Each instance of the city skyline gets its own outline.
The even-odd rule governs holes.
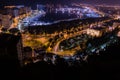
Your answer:
[[[88,4],[84,4],[76,3],[77,4],[67,5],[58,5],[60,6],[56,7],[53,5],[45,5],[37,4],[37,9],[35,10],[31,9],[31,5],[29,8],[25,5],[14,5],[4,6],[4,10],[1,10],[0,21],[1,19],[1,32],[5,32],[4,28],[6,28],[11,35],[11,31],[14,33],[13,31],[20,31],[22,35],[23,48],[29,46],[29,50],[35,51],[34,56],[32,56],[33,57],[35,57],[42,54],[38,54],[44,52],[56,54],[63,57],[65,59],[67,58],[63,56],[66,56],[75,58],[77,53],[79,56],[79,53],[84,54],[84,49],[87,55],[84,55],[83,58],[88,56],[89,54],[94,53],[99,54],[100,51],[105,49],[107,46],[112,44],[116,42],[116,38],[115,36],[111,36],[112,33],[118,29],[119,29],[119,20],[120,18],[119,13],[120,7],[118,6],[100,5],[88,6]],[[93,46],[96,45],[90,41],[93,38],[99,41],[95,38],[98,38],[101,37],[99,40],[105,39],[104,42],[101,43],[97,46]],[[28,54],[29,52],[30,56],[26,56],[30,58],[32,54],[28,50]],[[25,60],[24,64],[30,63],[26,61]],[[111,42],[111,38],[115,40]],[[37,62],[33,58],[33,62]],[[104,36],[104,35],[109,36],[106,38]],[[119,35],[119,33],[117,34],[115,33],[114,35]],[[88,58],[86,58],[82,60],[86,60]],[[42,56],[45,58],[47,57]],[[15,29],[17,28],[18,30]],[[109,33],[108,35],[106,34]],[[54,65],[54,60],[53,63]]]
[[[56,4],[54,5],[59,4],[66,5],[74,3],[79,3],[90,4],[94,5],[99,4],[115,5],[119,5],[120,4],[120,0],[113,0],[115,1],[111,0],[73,0],[75,1],[71,0],[23,0],[25,1],[21,0],[1,0],[0,3],[0,5],[1,3],[0,8],[3,8],[3,6],[12,5],[23,5],[30,6],[34,9],[36,9],[36,5],[39,4]]]
[[[93,79],[97,80],[98,78],[102,80],[103,79],[116,79],[120,80],[120,71],[119,67],[120,61],[120,4],[119,6],[120,0],[62,0],[7,0],[0,0],[0,7],[0,63],[1,67],[0,67],[2,75],[8,76],[12,75],[11,78],[17,77],[18,78],[29,79],[35,78],[33,79],[50,80],[58,80],[71,79],[86,80]],[[105,75],[108,74],[109,76]]]
[[[6,5],[19,4],[31,5],[41,3],[41,4],[52,3],[54,4],[59,3],[61,4],[74,3],[74,2],[79,3],[80,2],[81,3],[94,4],[110,4],[115,5],[116,4],[120,4],[120,0],[113,0],[115,1],[111,0],[73,0],[75,1],[71,0],[23,0],[25,1],[19,0],[1,0],[1,2],[0,3]]]

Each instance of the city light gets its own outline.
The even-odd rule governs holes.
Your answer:
[[[117,3],[114,5],[115,2],[111,0],[99,0],[96,4],[96,0],[90,1],[86,0],[86,1],[77,0],[71,1],[73,0],[38,0],[32,1],[26,0],[24,4],[21,0],[12,1],[6,0],[6,2],[2,1],[3,2],[0,6],[0,62],[0,66],[5,65],[6,70],[8,70],[5,75],[12,71],[11,67],[18,70],[15,72],[20,78],[22,74],[24,76],[29,75],[29,77],[35,76],[32,78],[39,77],[37,79],[46,80],[41,78],[43,74],[45,79],[47,74],[52,78],[47,80],[56,80],[60,78],[60,80],[64,79],[63,77],[68,73],[70,78],[75,74],[74,80],[79,74],[79,80],[85,80],[80,77],[88,78],[86,76],[90,75],[90,79],[93,76],[98,76],[101,80],[101,75],[103,75],[98,72],[105,72],[104,77],[106,76],[106,71],[111,72],[109,78],[113,72],[115,73],[113,76],[118,76],[113,69],[118,70],[116,67],[120,62],[120,50],[120,7]],[[93,69],[98,70],[93,73],[91,73]],[[63,72],[64,76],[60,76],[63,75],[59,72]],[[115,0],[115,1],[119,3],[119,1]],[[110,67],[114,67],[114,69],[112,68]],[[96,80],[99,78],[95,78]],[[78,74],[75,73],[78,72]],[[56,78],[53,77],[56,76]]]

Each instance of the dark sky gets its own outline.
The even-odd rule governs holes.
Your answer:
[[[42,4],[48,3],[52,3],[57,4],[55,3],[69,4],[72,2],[78,2],[92,4],[111,4],[115,5],[116,4],[120,5],[120,0],[0,0],[0,5],[11,5],[15,4],[15,5],[19,4],[32,5],[43,3]]]

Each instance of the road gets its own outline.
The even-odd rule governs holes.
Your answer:
[[[86,33],[88,31],[89,27],[84,27],[86,28],[82,30],[74,33],[71,35],[67,35],[67,37],[66,38],[62,38],[58,39],[58,40],[55,44],[55,45],[52,50],[51,52],[55,53],[58,54],[56,53],[62,54],[66,52],[66,51],[62,51],[59,49],[60,45],[61,42],[70,38],[75,37],[82,34],[82,33]],[[102,21],[102,25],[103,24],[106,22],[112,21],[110,20],[104,20],[106,21]],[[108,26],[105,30],[106,30],[107,33],[109,30]],[[67,50],[69,51],[67,52],[70,52],[70,54],[74,54],[74,53],[71,53],[72,51]],[[93,31],[94,35],[96,35],[96,32]],[[99,23],[101,24],[101,22]],[[99,24],[98,22],[97,24]],[[114,19],[113,18],[113,20],[114,20]],[[74,52],[76,51],[73,51]]]

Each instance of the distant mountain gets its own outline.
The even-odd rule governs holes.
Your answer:
[[[47,3],[54,3],[52,4],[58,3],[67,4],[73,2],[80,2],[84,3],[97,4],[101,4],[99,3],[103,4],[101,3],[108,4],[120,4],[120,0],[0,0],[0,3],[9,4],[28,4],[28,5],[40,3],[46,4]]]
[[[15,5],[22,4],[30,6],[35,6],[35,4],[44,4],[48,3],[55,4],[69,4],[74,2],[78,3],[78,2],[82,3],[93,4],[110,4],[115,5],[116,4],[120,5],[120,0],[0,0],[0,6],[7,5]]]
[[[84,3],[93,4],[106,4],[115,5],[117,5],[115,4],[120,5],[120,0],[75,0],[76,2],[79,1]]]

